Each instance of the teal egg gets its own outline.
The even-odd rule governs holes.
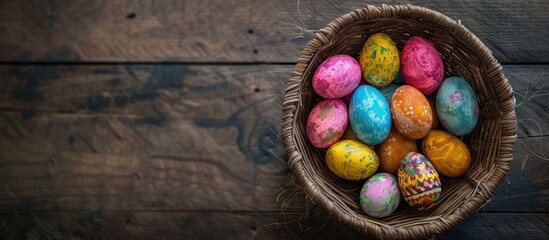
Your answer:
[[[399,69],[398,73],[397,71],[397,76],[395,78],[392,83],[395,84],[400,85],[404,85],[405,83],[404,78],[403,78],[401,69]]]
[[[479,106],[477,98],[473,89],[462,77],[449,77],[443,82],[438,90],[436,97],[436,104],[437,114],[443,127],[451,133],[457,136],[462,136],[471,132],[475,127],[478,121],[479,115]]]
[[[379,90],[382,94],[388,103],[390,103],[393,95],[396,89],[401,86],[394,84],[390,84],[386,86],[379,89]]]
[[[390,131],[392,120],[389,105],[379,90],[370,85],[362,85],[357,88],[353,94],[349,106],[349,119],[353,130],[361,141],[369,145],[376,145],[384,141],[387,137]]]

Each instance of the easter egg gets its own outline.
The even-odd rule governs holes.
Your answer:
[[[361,141],[369,145],[376,145],[384,141],[389,134],[392,120],[389,105],[380,92],[375,88],[369,85],[358,86],[353,95],[349,107],[349,120],[353,130]]]
[[[421,154],[416,152],[411,152],[404,157],[399,164],[398,171],[398,184],[405,201],[411,206],[419,210],[425,210],[432,206],[439,199],[441,191],[441,185],[440,178],[436,170],[427,158]]]
[[[381,218],[388,216],[394,212],[400,203],[400,193],[396,177],[387,173],[377,173],[367,180],[362,187],[360,195],[360,203],[361,207],[366,214],[372,217]]]
[[[379,166],[380,171],[392,174],[397,176],[398,170],[398,166],[401,160],[404,156],[410,152],[417,152],[417,145],[415,140],[406,137],[402,134],[394,127],[392,127],[387,139],[380,144],[375,147],[376,151],[380,161]]]
[[[451,133],[458,136],[462,136],[471,132],[475,127],[478,121],[479,115],[479,105],[474,91],[470,85],[461,77],[448,77],[443,83],[437,93],[436,102],[437,113],[443,127]]]
[[[429,131],[431,129],[433,120],[431,108],[427,100],[421,92],[412,86],[407,85],[403,85],[396,90],[391,101],[391,112],[395,127],[405,136],[412,139],[419,139],[424,137]]]
[[[370,36],[363,46],[359,61],[362,71],[363,76],[366,82],[376,87],[382,87],[387,85],[393,81],[397,74],[400,64],[400,60],[398,50],[395,44],[391,39],[391,38],[384,33],[377,33],[371,36]]]
[[[358,85],[361,80],[361,71],[360,66],[354,58],[347,55],[341,54],[332,56],[322,62],[317,68],[312,79],[312,85],[315,92],[319,95],[325,98],[340,98],[352,92]]]
[[[348,122],[348,113],[346,105],[339,99],[325,99],[316,104],[311,111],[307,120],[306,130],[309,141],[317,148],[326,148],[338,141],[344,132]]]
[[[422,141],[422,148],[424,153],[438,172],[439,173],[444,176],[455,177],[463,175],[469,168],[471,164],[471,155],[466,145],[458,138],[447,132],[440,130],[432,130]]]
[[[390,84],[384,87],[378,89],[382,94],[388,103],[390,103],[393,95],[396,89],[401,86],[394,84]]]
[[[435,92],[443,80],[444,74],[444,67],[442,59],[436,48],[427,40],[418,36],[412,36],[405,44],[402,51],[401,63],[402,73],[406,84],[413,86],[424,94],[429,94]]]
[[[330,170],[336,175],[344,179],[357,181],[360,180],[364,180],[374,174],[378,170],[379,162],[377,155],[371,148],[359,141],[351,140],[341,140],[332,145],[327,151],[325,156],[326,162]]]
[[[341,98],[346,104],[349,104],[353,94],[356,89],[357,88],[353,89],[353,91],[347,95]],[[359,85],[356,87],[363,85],[365,85],[365,82],[364,81],[360,81]]]

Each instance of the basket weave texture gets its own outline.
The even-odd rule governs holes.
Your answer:
[[[283,107],[283,119],[282,132],[284,147],[289,158],[288,163],[299,184],[313,201],[342,223],[376,238],[420,238],[439,233],[449,229],[460,221],[470,216],[490,199],[508,171],[516,135],[516,116],[514,111],[515,105],[512,89],[502,72],[500,64],[495,60],[490,51],[478,38],[460,23],[438,12],[422,7],[410,5],[381,5],[357,9],[334,20],[318,32],[314,38],[304,47],[287,85]],[[327,167],[324,160],[325,150],[317,149],[308,141],[306,133],[306,123],[308,114],[314,105],[321,99],[312,89],[311,79],[315,70],[322,61],[331,56],[338,54],[346,54],[357,57],[362,46],[369,36],[382,31],[390,36],[400,50],[410,36],[422,36],[433,43],[442,56],[445,67],[445,77],[458,75],[464,78],[474,89],[479,101],[480,117],[476,128],[462,139],[471,151],[472,162],[470,170],[463,176],[456,178],[442,178],[442,194],[436,206],[425,211],[419,211],[411,209],[401,210],[384,219],[371,218],[364,214],[359,204],[359,193],[362,182],[353,182],[341,179],[331,173]]]

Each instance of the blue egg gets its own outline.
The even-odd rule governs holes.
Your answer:
[[[386,86],[379,89],[379,90],[382,94],[388,103],[390,103],[393,95],[396,89],[401,86],[394,84],[390,84]]]
[[[444,128],[456,136],[462,136],[471,132],[475,127],[478,121],[479,115],[479,107],[477,98],[473,89],[462,77],[448,77],[441,85],[438,90],[436,97],[436,104],[437,114]]]
[[[379,144],[385,140],[390,132],[392,120],[389,105],[379,90],[369,85],[362,85],[357,88],[353,94],[349,106],[349,119],[353,130],[361,141],[370,145],[375,145]]]

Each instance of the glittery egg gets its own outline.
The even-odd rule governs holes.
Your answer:
[[[438,172],[439,173],[444,176],[455,177],[463,175],[469,168],[471,164],[471,155],[466,145],[458,138],[442,130],[432,130],[422,141],[422,148],[424,153]]]
[[[379,90],[382,94],[388,103],[390,103],[393,95],[396,89],[401,86],[394,84],[390,84],[386,86],[379,89]]]
[[[392,214],[396,209],[400,203],[400,194],[397,179],[393,175],[386,173],[377,173],[367,180],[362,187],[360,195],[360,205],[364,212],[371,217],[380,218],[386,217]]]
[[[429,94],[435,92],[443,80],[444,74],[444,67],[442,59],[439,53],[432,43],[423,38],[418,36],[413,36],[404,45],[402,53],[401,62],[402,74],[406,83],[407,84],[415,87],[424,94]]]
[[[308,117],[306,129],[308,138],[313,145],[318,148],[325,148],[330,146],[340,139],[344,132],[348,122],[348,112],[345,103],[339,99],[325,99],[316,104],[311,111]]]
[[[424,137],[428,133],[432,126],[433,118],[431,108],[427,100],[421,92],[412,86],[407,85],[403,85],[396,90],[391,101],[391,112],[395,127],[405,136],[412,139],[419,139]]]
[[[437,92],[436,101],[437,114],[443,127],[451,133],[458,136],[462,136],[471,132],[475,127],[478,121],[479,115],[479,105],[474,91],[470,85],[461,77],[448,77],[442,84]]]
[[[361,71],[360,66],[354,58],[347,55],[341,54],[339,55],[335,55],[330,57],[321,63],[317,68],[312,79],[312,85],[315,92],[319,95],[325,98],[340,98],[353,92],[353,91],[358,85],[361,80]]]
[[[440,178],[436,170],[427,158],[421,154],[416,152],[411,152],[404,157],[399,164],[398,173],[398,184],[405,201],[411,206],[419,210],[424,210],[430,208],[439,199],[441,191],[441,185]]]
[[[353,130],[361,141],[369,145],[376,145],[385,140],[389,133],[392,121],[391,118],[391,112],[388,104],[381,93],[375,88],[369,85],[358,86],[353,95],[349,107],[349,120]]]
[[[391,39],[391,38],[384,33],[376,33],[368,38],[368,39],[363,46],[359,61],[362,71],[363,76],[366,82],[376,87],[382,87],[387,85],[393,81],[396,76],[400,66],[400,61],[397,48],[395,44]]]
[[[394,127],[392,127],[387,139],[380,144],[375,147],[378,156],[380,161],[380,165],[379,167],[380,171],[392,174],[397,176],[398,170],[398,166],[401,160],[404,156],[410,152],[417,152],[417,145],[415,140],[406,137],[402,134]]]
[[[344,179],[357,181],[360,180],[364,180],[373,175],[378,170],[379,162],[377,155],[371,148],[359,141],[351,140],[341,140],[332,145],[327,151],[325,156],[326,162],[330,170],[336,175]]]

